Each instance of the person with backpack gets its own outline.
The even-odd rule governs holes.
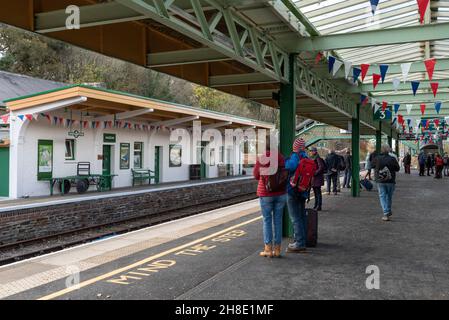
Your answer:
[[[335,152],[335,150],[331,149],[326,159],[326,165],[327,169],[328,169],[326,174],[327,186],[327,192],[329,196],[331,193],[331,184],[334,195],[337,195],[337,189],[338,171],[340,163],[340,159],[339,157]]]
[[[264,250],[259,255],[263,257],[280,257],[281,252],[282,234],[282,221],[284,209],[287,199],[286,190],[287,192],[288,173],[285,169],[285,158],[277,151],[277,167],[273,169],[276,173],[272,174],[268,174],[269,169],[271,164],[269,143],[267,143],[267,149],[264,155],[260,156],[257,160],[254,169],[253,174],[256,180],[258,180],[257,195],[259,197],[263,220]],[[273,225],[274,227],[274,238],[273,235]]]
[[[435,164],[436,168],[435,173],[436,171],[435,178],[438,179],[442,179],[442,177],[444,166],[444,162],[442,157],[437,153],[435,156]]]
[[[316,170],[315,162],[307,157],[305,150],[305,141],[299,138],[294,141],[293,147],[293,151],[290,157],[285,160],[285,168],[289,171],[288,196],[287,204],[290,217],[293,225],[294,237],[294,242],[288,245],[287,252],[302,253],[306,252],[307,221],[306,210],[306,201],[309,197],[312,184],[313,175]]]
[[[418,157],[419,169],[419,176],[425,176],[426,157],[426,156],[424,152],[425,151],[421,151]]]
[[[445,153],[443,158],[444,170],[444,175],[445,177],[449,176],[449,155],[446,153]]]
[[[383,211],[383,221],[389,221],[392,214],[392,201],[396,183],[396,172],[400,172],[400,166],[397,160],[389,154],[391,151],[391,147],[387,144],[381,146],[381,154],[377,156],[374,162],[375,174],[379,195],[380,201]]]
[[[314,193],[315,201],[314,210],[318,211],[322,211],[322,188],[324,185],[324,174],[327,170],[325,162],[320,156],[316,147],[311,149],[311,159],[315,161],[317,169],[314,174],[312,182],[312,186]]]

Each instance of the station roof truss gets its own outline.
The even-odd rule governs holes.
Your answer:
[[[294,80],[297,91],[297,114],[344,129],[356,114],[356,107],[362,93],[376,99],[389,98],[418,104],[432,101],[430,85],[423,61],[430,58],[438,59],[433,79],[440,82],[439,93],[443,102],[449,99],[449,58],[449,1],[431,0],[422,25],[419,21],[419,14],[416,0],[381,0],[373,16],[369,0],[142,0],[120,0],[106,1],[84,0],[71,1],[51,0],[14,0],[0,3],[0,21],[94,51],[130,62],[274,107],[279,107],[272,94],[279,92],[280,84],[289,82],[289,54],[298,54]],[[326,60],[315,63],[317,52],[327,52],[342,61],[351,61],[353,65],[370,64],[370,69],[363,83],[353,84],[346,78],[342,68],[334,76],[329,74]],[[361,134],[370,134],[379,129],[390,135],[394,130],[388,122],[381,126],[374,118],[370,107],[361,107]],[[401,84],[395,93],[391,86],[393,78],[401,74],[400,65],[404,62],[413,62],[408,79],[422,81],[420,89],[411,100],[409,83]],[[71,4],[80,6],[81,30],[67,30],[65,23],[67,18],[66,7]],[[384,82],[373,90],[371,73],[378,72],[378,64],[389,64],[390,68]],[[442,113],[449,113],[449,108],[443,104]]]

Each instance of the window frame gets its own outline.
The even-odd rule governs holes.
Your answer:
[[[133,168],[136,169],[143,169],[144,157],[144,143],[142,142],[134,142],[133,147]],[[136,144],[139,145],[140,145],[140,167],[138,167],[135,165],[136,153]]]
[[[65,139],[65,161],[75,161],[76,159],[76,140],[74,139]],[[72,142],[72,155],[69,159],[67,156],[67,143],[68,141]]]

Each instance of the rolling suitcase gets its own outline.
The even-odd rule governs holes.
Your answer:
[[[318,213],[316,210],[310,209],[306,209],[307,221],[307,233],[306,246],[309,247],[316,247],[317,245],[318,233]]]
[[[361,184],[367,191],[371,191],[373,188],[373,184],[368,179],[364,179],[360,181]]]

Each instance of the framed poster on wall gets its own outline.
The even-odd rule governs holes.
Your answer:
[[[128,143],[121,143],[120,146],[120,168],[121,170],[125,170],[130,169],[130,144]]]
[[[38,179],[39,181],[53,178],[52,177],[53,169],[53,140],[38,140]]]
[[[169,148],[169,156],[170,154],[169,161],[169,167],[181,167],[182,163],[182,149],[181,145],[170,145]]]

